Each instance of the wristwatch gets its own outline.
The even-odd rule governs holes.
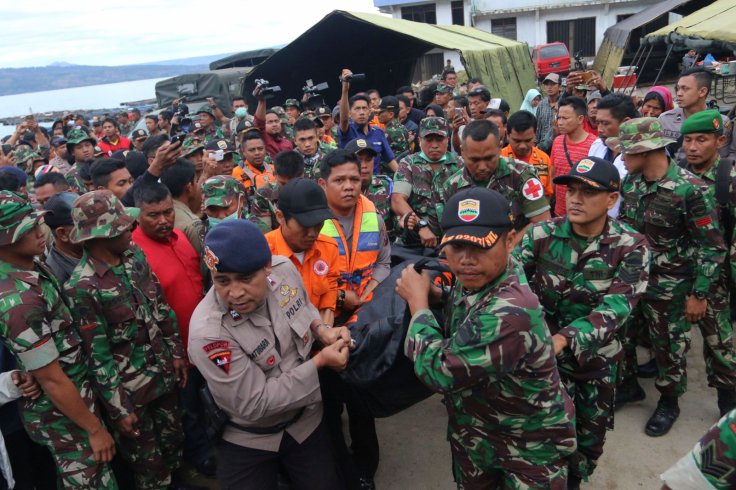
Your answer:
[[[701,301],[705,299],[706,299],[706,293],[699,291],[693,291],[692,294],[695,298]]]
[[[418,222],[417,229],[421,229],[428,226],[428,222],[426,220],[422,219],[421,218]]]

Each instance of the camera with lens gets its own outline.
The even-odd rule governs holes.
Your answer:
[[[260,88],[261,96],[265,99],[273,98],[274,94],[281,91],[281,87],[276,85],[270,86],[269,81],[262,79],[255,79],[256,88],[253,92],[253,97],[258,97],[257,93]]]

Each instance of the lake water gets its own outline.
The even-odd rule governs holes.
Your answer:
[[[166,78],[150,79],[116,83],[20,94],[4,96],[0,96],[0,117],[21,116],[33,113],[68,110],[85,110],[120,107],[120,103],[124,102],[155,98],[155,83]],[[0,137],[12,133],[13,127],[0,125]]]

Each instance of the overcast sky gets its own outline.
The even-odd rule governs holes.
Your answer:
[[[371,0],[201,0],[196,2],[187,0],[82,0],[64,1],[38,0],[26,2],[16,0],[5,4],[0,19],[0,34],[4,47],[0,52],[0,67],[44,66],[54,62],[94,65],[121,65],[242,51],[287,44],[334,9],[379,13]]]

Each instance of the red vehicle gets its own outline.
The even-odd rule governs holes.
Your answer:
[[[538,45],[533,47],[531,54],[537,76],[540,79],[551,73],[556,73],[562,76],[566,75],[570,72],[571,66],[571,58],[567,47],[564,43],[558,42]]]

